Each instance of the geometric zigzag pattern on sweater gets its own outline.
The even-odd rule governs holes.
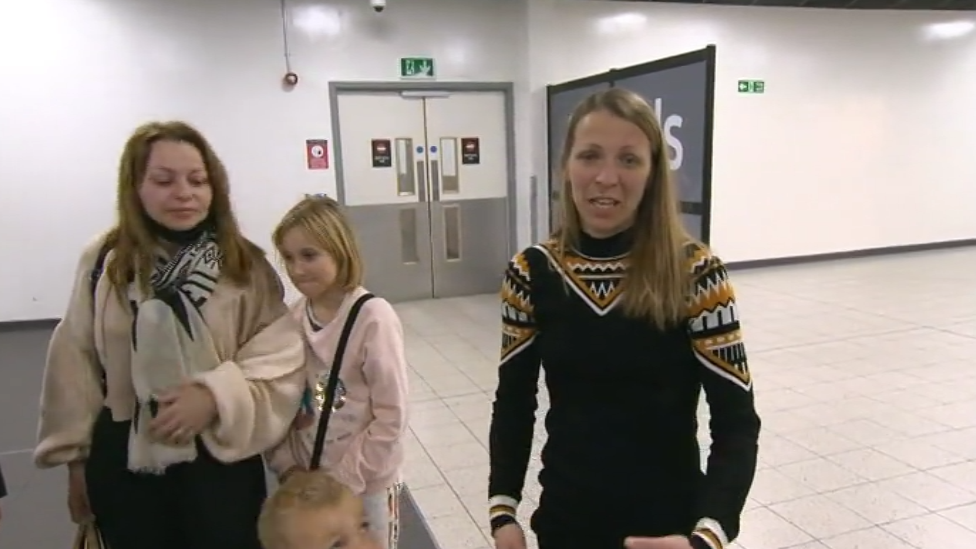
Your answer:
[[[629,261],[626,255],[607,258],[591,258],[578,253],[560,254],[556,241],[550,241],[536,247],[547,256],[550,263],[560,274],[567,284],[593,311],[602,316],[610,312],[618,303],[623,292],[623,281],[629,265]]]
[[[535,323],[533,306],[530,293],[530,276],[526,258],[520,253],[511,261],[505,274],[501,292],[503,329],[502,340],[501,359],[503,363],[531,344],[535,337],[537,328]]]
[[[688,329],[696,357],[703,366],[745,390],[751,390],[752,381],[742,337],[734,291],[723,263],[706,248],[694,242],[685,247],[693,285],[688,301]],[[617,306],[623,293],[623,281],[630,263],[626,255],[608,258],[593,258],[574,253],[561,254],[554,240],[533,247],[545,255],[549,263],[573,292],[597,314],[606,315]],[[531,277],[524,253],[520,253],[510,262],[501,291],[503,326],[502,363],[516,355],[531,344],[537,333],[530,287]]]
[[[739,315],[734,293],[727,271],[723,264],[705,248],[697,246],[690,252],[694,284],[689,301],[690,331],[697,356],[702,364],[714,372],[746,390],[751,389],[752,381],[742,337]]]

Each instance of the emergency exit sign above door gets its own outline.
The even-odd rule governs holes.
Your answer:
[[[400,78],[413,80],[434,79],[436,75],[435,68],[435,63],[433,57],[405,57],[400,59]]]
[[[764,94],[765,90],[765,82],[762,80],[738,80],[738,92],[741,93]]]

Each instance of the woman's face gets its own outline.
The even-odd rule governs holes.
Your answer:
[[[192,229],[207,218],[212,201],[213,194],[203,157],[198,149],[188,143],[173,141],[159,141],[152,145],[145,177],[139,184],[138,194],[143,207],[149,217],[166,228],[178,231]]]
[[[583,231],[594,237],[601,238],[611,236],[630,227],[633,223],[652,170],[650,141],[643,131],[635,124],[605,111],[596,111],[583,117],[575,129],[573,143],[566,169],[573,201],[578,212]]]

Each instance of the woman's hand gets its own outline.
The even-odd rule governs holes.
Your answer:
[[[158,412],[150,424],[151,435],[158,440],[175,445],[188,445],[217,418],[217,406],[213,395],[207,387],[198,383],[189,382],[156,397],[160,407]]]
[[[657,537],[630,537],[625,540],[625,545],[626,549],[694,549],[688,537],[676,535],[671,536]]]
[[[497,528],[493,535],[496,549],[526,549],[527,546],[524,532],[521,527],[516,521]]]
[[[85,461],[68,463],[68,489],[67,500],[70,517],[75,524],[83,524],[89,522],[94,518],[89,504],[85,474]]]

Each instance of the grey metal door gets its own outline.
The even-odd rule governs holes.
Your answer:
[[[435,297],[444,297],[493,293],[499,290],[501,273],[511,256],[508,217],[508,162],[506,137],[505,96],[500,92],[469,92],[429,97],[425,101],[425,108],[431,194],[431,251]]]
[[[509,258],[508,193],[508,165],[505,121],[505,98],[501,92],[341,93],[337,98],[342,164],[340,185],[347,211],[355,228],[366,265],[366,284],[374,291],[392,301],[468,295],[498,291],[500,271]]]

